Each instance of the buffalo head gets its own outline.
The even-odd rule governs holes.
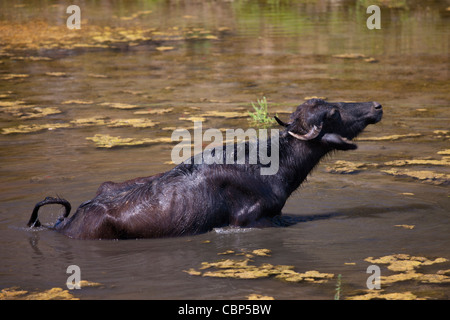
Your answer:
[[[311,99],[297,107],[296,111],[292,113],[288,123],[284,122],[275,116],[275,118],[280,125],[284,126],[289,134],[296,139],[304,141],[319,142],[332,149],[341,150],[347,150],[356,149],[357,145],[350,141],[365,129],[367,125],[376,123],[380,121],[383,113],[381,105],[377,102],[349,103],[345,103],[341,102],[337,103],[329,102],[319,99]]]

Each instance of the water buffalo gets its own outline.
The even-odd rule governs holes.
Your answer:
[[[332,103],[317,99],[311,99],[298,106],[286,123],[276,117],[277,122],[285,129],[279,133],[279,169],[275,175],[260,175],[261,163],[228,164],[182,163],[167,172],[148,177],[139,178],[121,183],[105,182],[99,188],[94,198],[81,204],[74,214],[69,218],[71,204],[64,199],[48,197],[36,205],[28,223],[29,227],[39,227],[38,212],[40,207],[49,204],[59,204],[65,206],[65,212],[51,228],[69,237],[79,239],[120,239],[166,237],[199,234],[224,226],[254,227],[270,225],[273,218],[280,215],[287,199],[300,185],[324,155],[334,150],[352,150],[358,148],[352,141],[367,125],[379,122],[382,117],[382,106],[376,102],[352,103]],[[266,143],[270,149],[269,140],[255,142],[259,144]]]

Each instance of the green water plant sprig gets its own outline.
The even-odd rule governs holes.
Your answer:
[[[334,298],[334,300],[340,300],[342,291],[342,286],[341,288],[342,282],[342,275],[340,274],[338,274],[337,279],[336,288],[336,292]]]
[[[249,114],[253,121],[256,123],[264,125],[270,125],[276,123],[275,119],[274,118],[269,116],[268,110],[268,106],[266,97],[263,97],[261,100],[257,99],[257,107],[252,101],[251,104],[255,111],[253,113],[249,111]]]

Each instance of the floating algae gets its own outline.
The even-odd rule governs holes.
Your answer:
[[[271,252],[271,250],[269,249],[256,249],[254,250],[249,252],[247,251],[242,251],[238,253],[237,253],[233,250],[227,250],[217,254],[219,255],[223,255],[234,254],[238,256],[245,256],[248,258],[252,258],[256,255],[257,256],[270,256]]]
[[[418,267],[422,266],[426,266],[438,263],[442,263],[448,261],[447,259],[443,258],[436,258],[435,260],[431,260],[425,257],[416,256],[412,256],[407,254],[395,254],[381,257],[377,259],[370,257],[366,258],[365,261],[375,264],[388,264],[388,269],[392,271],[400,272],[413,270]]]
[[[2,130],[2,134],[6,134],[25,133],[33,133],[45,130],[52,130],[62,128],[67,128],[71,127],[71,125],[66,123],[55,123],[53,124],[44,124],[40,125],[36,124],[28,125],[20,125],[15,127],[9,128],[3,128]]]
[[[201,274],[204,277],[234,278],[241,279],[248,279],[265,278],[274,275],[280,274],[284,270],[288,270],[293,268],[293,266],[274,266],[270,264],[262,264],[261,266],[257,266],[248,264],[251,259],[240,260],[226,259],[215,262],[202,262],[201,270],[213,268],[218,270],[212,270],[206,271]],[[196,270],[191,269],[189,273],[190,274]]]
[[[270,256],[271,252],[271,250],[267,249],[255,249],[257,250],[253,250],[251,253],[258,256]]]
[[[448,260],[444,258],[429,259],[425,257],[415,256],[407,254],[396,254],[392,255],[389,255],[378,258],[369,257],[364,260],[374,264],[386,264],[388,269],[397,273],[387,276],[380,276],[380,282],[383,287],[391,285],[394,283],[408,281],[417,281],[423,283],[445,284],[450,283],[449,270],[441,270],[434,274],[418,273],[416,269],[426,266],[447,262]],[[374,299],[397,300],[413,300],[421,298],[419,299],[426,299],[428,295],[426,292],[420,292],[414,293],[410,291],[387,293],[383,290],[365,290],[361,293],[352,294],[346,299],[351,300],[369,300]]]
[[[433,138],[442,138],[449,139],[450,137],[450,131],[448,130],[434,130],[433,133],[434,134]]]
[[[389,169],[380,171],[390,175],[402,177],[407,177],[415,179],[421,182],[429,183],[437,185],[446,185],[450,184],[450,174],[440,173],[435,172],[430,170],[415,171],[407,169]]]
[[[40,292],[30,292],[16,287],[6,288],[0,291],[0,300],[80,300],[72,295],[68,290],[64,290],[61,288],[56,287],[51,289]],[[76,284],[82,289],[86,287],[99,287],[103,285],[100,283],[84,280],[82,280]]]
[[[227,268],[222,268],[222,270],[208,271],[205,272],[201,275],[204,277],[232,278],[243,279],[252,279],[263,278],[267,277],[271,274],[270,270],[261,268],[254,267],[246,265],[241,267],[241,261],[235,261],[237,262],[228,263],[226,264],[230,266]]]
[[[335,162],[332,166],[328,166],[325,168],[326,172],[332,173],[345,174],[352,174],[360,172],[362,170],[366,170],[369,164],[362,162],[353,162],[341,160]]]
[[[444,157],[440,160],[419,159],[405,160],[397,160],[386,162],[385,161],[385,165],[392,166],[396,166],[417,165],[430,165],[449,166],[450,164],[450,157]]]
[[[226,111],[208,111],[204,113],[199,115],[199,117],[221,117],[229,119],[240,118],[248,117],[248,113],[246,112]]]
[[[52,59],[48,57],[36,56],[25,56],[27,57],[21,56],[14,56],[16,57],[11,57],[11,59],[16,60],[34,61],[51,61]]]
[[[206,120],[206,118],[202,116],[191,116],[187,117],[179,117],[179,120],[189,121],[196,122],[196,121],[205,122]]]
[[[152,10],[146,10],[144,11],[139,11],[135,13],[130,16],[123,16],[118,19],[122,20],[132,20],[140,17],[144,15],[147,15],[152,13]],[[114,16],[114,18],[119,18],[116,16]]]
[[[63,128],[77,128],[93,126],[122,127],[147,128],[156,126],[160,122],[154,122],[150,119],[144,118],[122,119],[108,119],[104,117],[91,117],[89,118],[83,118],[72,120],[68,123],[55,123],[43,124],[21,125],[14,127],[2,129],[2,134],[25,133],[32,133],[47,130],[51,130]],[[60,110],[55,108],[37,108],[32,108],[32,111],[39,111],[39,113],[28,112],[23,114],[22,119],[28,119],[42,117],[46,115],[60,113]],[[153,139],[145,139],[145,143],[151,143]],[[160,142],[164,142],[167,140],[157,141]]]
[[[50,115],[62,113],[60,112],[62,111],[55,107],[37,107],[39,106],[25,104],[25,102],[21,100],[15,101],[0,101],[0,112],[7,113],[13,116],[23,120],[38,118],[41,118]]]
[[[380,280],[383,285],[390,284],[401,281],[415,280],[424,283],[450,283],[450,277],[441,271],[435,274],[428,274],[418,273],[415,269],[425,266],[433,265],[434,264],[447,262],[448,260],[444,258],[438,258],[431,260],[425,257],[413,256],[406,254],[395,254],[393,255],[384,256],[377,259],[370,257],[366,258],[365,261],[375,264],[388,264],[387,268],[392,271],[401,273],[386,276],[382,276]]]
[[[97,148],[110,148],[128,146],[141,146],[160,143],[168,143],[172,142],[171,138],[153,138],[155,139],[149,138],[142,139],[126,138],[122,138],[119,136],[114,137],[106,134],[97,134],[93,137],[87,137],[86,139],[94,142]]]
[[[118,136],[116,137],[111,136],[109,135],[97,134],[93,137],[87,137],[86,140],[90,140],[94,142],[98,148],[110,148],[118,146],[140,145],[139,144],[141,143],[135,142],[136,141],[132,138],[122,138]]]
[[[413,133],[409,134],[401,134],[385,136],[375,137],[361,137],[357,139],[360,141],[393,141],[401,139],[409,138],[413,138],[422,136],[422,134],[416,133]]]
[[[43,49],[53,49],[58,48],[65,49],[88,48],[107,48],[117,42],[130,41],[141,41],[148,40],[149,36],[143,36],[144,30],[135,27],[129,29],[104,27],[96,26],[91,24],[85,25],[82,29],[75,33],[68,34],[58,26],[54,26],[42,21],[30,21],[26,23],[11,23],[9,20],[8,23],[0,23],[1,34],[5,43],[9,44],[10,47],[26,50]],[[140,35],[130,38],[129,35]]]
[[[108,127],[128,127],[143,128],[152,127],[160,123],[154,122],[150,119],[141,118],[131,119],[107,119],[103,117],[92,117],[90,118],[83,118],[70,121],[73,124],[79,127],[99,125],[104,125]]]
[[[160,123],[158,122],[154,122],[150,119],[143,118],[139,118],[137,119],[122,119],[112,120],[107,123],[108,128],[109,127],[127,127],[129,126],[137,128],[145,128],[152,127]]]
[[[360,59],[365,58],[367,57],[363,54],[355,53],[346,53],[342,54],[339,54],[331,56],[335,58],[348,59]]]
[[[193,130],[194,128],[194,127],[192,124],[191,126],[185,127],[165,127],[161,128],[161,130],[166,131],[176,131]]]
[[[206,269],[212,267],[222,269],[240,269],[249,267],[248,265],[249,259],[242,260],[224,259],[225,260],[220,260],[216,262],[202,262],[201,265],[200,270]]]
[[[373,299],[380,300],[414,300],[418,299],[418,297],[410,291],[397,293],[382,293],[385,291],[381,290],[371,290],[369,291],[363,291],[367,293],[364,293],[364,294],[347,297],[346,300],[375,300]]]
[[[100,74],[88,73],[87,75],[88,77],[97,78],[108,78],[108,76],[106,75]]]
[[[67,73],[63,72],[46,72],[45,75],[55,77],[66,77],[67,75]]]
[[[370,63],[374,63],[378,62],[378,60],[372,57],[370,57],[362,59],[366,62]]]
[[[137,18],[149,14],[150,10],[134,13],[130,16],[123,16],[118,19],[129,22],[126,27],[119,26],[115,27],[105,26],[101,26],[90,23],[84,24],[82,28],[76,32],[68,33],[59,25],[53,25],[41,20],[31,20],[24,22],[0,21],[0,37],[4,46],[13,49],[15,54],[20,51],[27,52],[31,50],[61,49],[68,50],[100,49],[117,48],[136,46],[142,44],[154,43],[158,50],[163,52],[175,49],[174,41],[197,40],[216,40],[219,38],[213,33],[221,33],[220,27],[214,31],[210,31],[202,28],[182,27],[170,27],[166,29],[146,28],[142,28],[141,23]],[[13,54],[4,51],[0,52],[3,56],[14,56]],[[37,57],[36,61],[41,60],[48,60],[44,57]],[[14,79],[19,78],[11,76],[3,79]],[[170,46],[162,42],[171,41]],[[34,59],[26,59],[32,61]]]
[[[435,283],[437,284],[450,283],[450,277],[443,274],[435,273],[437,274],[427,274],[419,273],[414,270],[409,270],[401,273],[385,276],[381,276],[380,279],[382,285],[386,285],[398,282],[415,280],[424,283]],[[412,265],[417,266],[416,263]]]
[[[274,300],[274,298],[270,296],[266,296],[259,294],[251,294],[247,296],[247,299],[250,300]]]
[[[293,270],[295,266],[285,265],[273,265],[269,263],[264,263],[258,266],[249,263],[253,261],[248,256],[252,257],[257,256],[269,256],[270,250],[268,249],[259,249],[247,252],[236,253],[236,255],[246,255],[247,259],[240,260],[232,259],[224,259],[214,262],[202,262],[199,270],[192,269],[183,271],[194,276],[224,278],[247,279],[267,278],[273,276],[277,279],[289,282],[298,282],[303,281],[315,283],[323,283],[334,277],[334,274],[322,273],[314,270],[303,273],[299,273]],[[236,252],[233,250],[228,250],[218,254],[232,254]]]
[[[32,107],[35,105],[24,105],[25,102],[22,100],[18,100],[14,101],[0,101],[0,107],[1,107],[0,111],[5,112],[7,112],[16,108],[21,108]]]
[[[101,103],[100,105],[118,109],[133,109],[140,108],[140,106],[129,104],[123,103],[107,102],[103,102],[105,103]]]
[[[415,228],[415,227],[414,225],[410,225],[403,224],[399,225],[395,225],[395,227],[398,227],[407,229],[411,230]]]
[[[29,75],[27,74],[3,74],[5,75],[0,75],[0,79],[7,80],[21,79],[29,77]]]
[[[103,285],[100,283],[95,282],[86,280],[82,280],[79,282],[75,284],[81,288],[86,287],[98,287]]]
[[[29,292],[25,290],[21,290],[17,287],[13,287],[11,288],[6,288],[1,290],[0,293],[0,300],[11,300],[16,299],[27,294]]]
[[[430,183],[438,185],[443,184],[450,184],[450,175],[445,173],[440,173],[429,170],[424,170],[414,171],[409,169],[405,169],[389,168],[391,169],[381,170],[383,172],[395,176],[405,177],[409,177],[418,180],[422,182]],[[416,165],[431,166],[450,166],[450,158],[447,154],[448,150],[444,150],[437,153],[444,156],[439,160],[433,159],[404,159],[385,162],[384,165],[388,166],[399,167]]]
[[[217,254],[220,255],[224,255],[233,254],[236,252],[233,250],[227,250],[225,251]]]
[[[387,284],[390,283],[401,281],[410,280],[415,280],[419,281],[423,283],[435,283],[437,284],[450,283],[450,277],[447,276],[442,274],[437,273],[435,274],[428,274],[416,273],[413,271],[408,272],[403,274],[393,275],[385,277],[381,277],[381,281],[382,281]]]
[[[156,51],[157,50],[161,52],[174,50],[176,48],[169,46],[159,46],[161,47],[156,47]]]
[[[358,53],[345,53],[343,54],[334,55],[331,57],[337,58],[351,60],[358,60],[362,59],[363,61],[371,63],[378,62],[378,60],[372,57],[367,57],[366,55]]]
[[[324,283],[328,281],[328,279],[334,278],[334,274],[325,273],[321,273],[319,272],[314,270],[305,272],[306,273],[298,273],[292,270],[285,270],[275,277],[275,278],[288,282],[298,282],[303,281],[315,283]]]
[[[68,290],[64,290],[61,288],[54,288],[41,292],[33,292],[29,293],[28,291],[17,289],[19,288],[7,288],[0,291],[0,300],[80,300],[73,296]]]
[[[50,115],[58,114],[62,111],[55,107],[33,107],[31,108],[30,108],[25,111],[15,113],[14,115],[18,116],[20,119],[24,119],[24,120],[28,119],[41,118]]]
[[[159,108],[157,109],[146,110],[138,111],[134,112],[134,114],[139,115],[152,115],[156,114],[159,115],[171,112],[175,109],[173,108],[168,108],[162,109],[164,108]]]
[[[70,121],[70,123],[75,125],[76,126],[81,127],[90,126],[101,125],[105,125],[109,122],[103,117],[93,117],[89,118],[82,118]]]
[[[447,149],[437,152],[437,154],[446,155],[450,155],[450,149]]]
[[[88,104],[92,104],[95,103],[91,100],[67,100],[61,103],[64,104],[80,104],[84,105]]]

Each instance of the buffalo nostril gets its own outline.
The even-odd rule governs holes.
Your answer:
[[[374,105],[374,109],[377,110],[381,110],[382,109],[382,105],[376,102],[374,102],[373,105]]]

